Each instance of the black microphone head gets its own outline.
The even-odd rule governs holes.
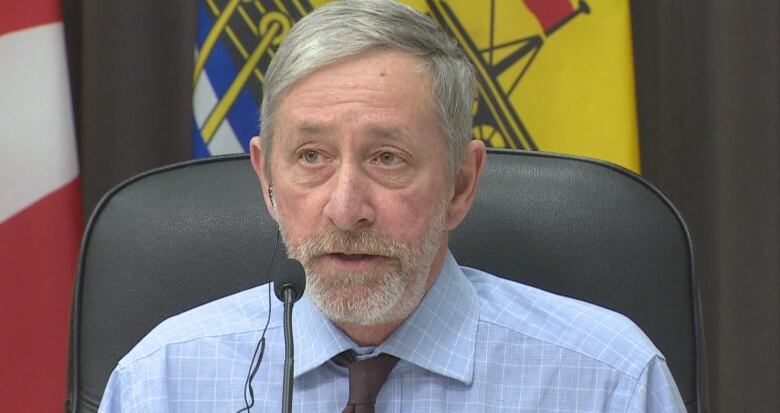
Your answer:
[[[277,260],[273,268],[273,277],[275,294],[279,300],[284,301],[283,296],[284,289],[289,288],[293,290],[293,303],[301,298],[304,292],[306,283],[305,272],[302,266],[298,261],[285,257]]]

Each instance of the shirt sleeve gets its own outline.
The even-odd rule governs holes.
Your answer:
[[[133,413],[139,411],[137,404],[133,395],[133,390],[132,386],[123,385],[122,373],[119,369],[115,369],[111,374],[98,409],[98,413]]]
[[[648,364],[639,379],[630,401],[628,412],[633,413],[686,413],[687,411],[676,384],[664,360],[659,357],[654,357]]]

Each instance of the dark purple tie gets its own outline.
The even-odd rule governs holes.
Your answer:
[[[398,362],[398,358],[384,353],[376,357],[362,360],[356,360],[354,352],[350,350],[339,354],[333,358],[335,363],[348,368],[349,374],[349,399],[342,413],[374,413],[374,407],[378,393],[386,380],[390,372]]]

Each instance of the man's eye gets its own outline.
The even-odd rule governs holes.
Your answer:
[[[382,152],[378,157],[379,162],[380,162],[384,165],[388,166],[393,165],[396,161],[396,156],[393,154],[389,152]]]
[[[307,163],[316,163],[321,160],[321,156],[317,151],[311,150],[306,150],[301,154],[301,158]]]

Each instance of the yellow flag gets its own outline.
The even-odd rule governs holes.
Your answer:
[[[568,153],[607,160],[639,172],[639,162],[629,0],[403,0],[408,4],[434,19],[458,40],[477,69],[479,97],[473,106],[474,123],[473,136],[486,142],[488,146]],[[283,33],[275,33],[274,42],[263,42],[263,24],[258,31],[253,25],[275,16],[286,16],[290,23],[331,0],[205,0],[204,21],[214,22],[202,44],[209,45],[208,40],[223,41],[237,69],[249,65],[253,67],[244,71],[235,70],[240,85],[251,85],[253,72],[262,85],[262,65],[271,56]],[[216,70],[212,70],[217,96],[209,107],[221,104],[222,111],[202,109],[203,113],[225,113],[222,117],[203,120],[204,142],[214,146],[208,138],[219,134],[222,118],[229,119],[240,93],[238,89],[225,87],[221,94]],[[199,57],[206,69],[211,49],[205,48],[206,53]],[[258,98],[261,85],[248,92]],[[256,57],[250,50],[261,50]],[[196,68],[196,85],[200,75]]]

